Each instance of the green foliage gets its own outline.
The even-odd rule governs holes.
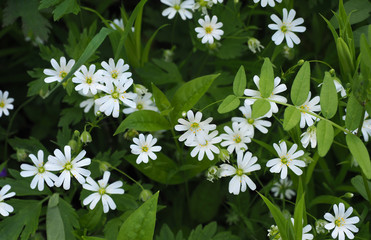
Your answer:
[[[51,7],[56,7],[53,11],[53,15],[54,21],[56,21],[63,17],[65,15],[72,13],[76,15],[80,12],[80,7],[76,0],[61,0],[63,1],[57,0],[41,0],[39,7],[39,9],[43,9]]]
[[[257,99],[252,106],[252,118],[255,119],[263,116],[269,111],[271,107],[269,102],[267,100],[263,99]]]
[[[204,227],[201,226],[203,225],[199,225],[193,230],[192,230],[189,236],[188,240],[221,240],[226,239],[235,240],[240,239],[229,232],[221,232],[217,233],[217,226],[216,222],[212,222],[210,223]]]
[[[246,88],[246,77],[245,70],[243,66],[242,64],[238,71],[234,79],[233,86],[233,91],[236,96],[239,97],[243,96],[245,88]]]
[[[333,142],[334,136],[334,131],[332,125],[328,122],[324,120],[320,120],[317,126],[316,135],[317,135],[318,147],[318,155],[322,157],[326,155],[330,148]]]
[[[143,240],[152,240],[153,238],[156,218],[156,214],[157,204],[159,192],[155,194],[141,206],[130,215],[121,227],[118,235],[118,239],[127,240],[133,239],[134,240],[140,239]]]
[[[328,72],[326,72],[324,78],[320,96],[321,102],[320,100],[322,114],[328,119],[330,119],[336,114],[338,105],[338,101],[336,89],[335,85],[333,80]]]
[[[295,206],[294,215],[294,225],[295,239],[298,240],[302,240],[303,224],[303,217],[304,217],[306,213],[305,208],[305,193],[303,193],[303,190],[301,178],[300,178],[298,186],[298,192]]]
[[[351,180],[352,185],[353,185],[358,192],[359,193],[360,193],[362,197],[368,201],[369,200],[368,198],[365,184],[362,178],[362,176],[358,175],[354,177]],[[371,191],[371,182],[369,181],[367,181],[367,185],[369,189],[370,193]]]
[[[303,104],[306,100],[307,99],[310,88],[310,66],[309,62],[304,62],[297,74],[294,80],[291,90],[291,99],[294,104],[294,105],[299,106]]]
[[[271,61],[268,59],[270,58],[265,58],[261,69],[260,76],[259,86],[259,90],[261,93],[262,97],[267,98],[271,96],[274,86],[274,76],[273,67]]]
[[[160,110],[161,114],[166,115],[172,110],[171,105],[171,104],[165,94],[158,88],[152,82],[152,88],[153,96],[155,100],[155,103],[159,110]]]
[[[367,149],[361,140],[356,136],[352,134],[347,134],[346,139],[347,146],[348,146],[351,153],[359,165],[362,171],[368,179],[371,179],[371,163],[369,154]]]
[[[290,106],[286,108],[284,114],[284,118],[283,127],[285,131],[289,131],[290,130],[294,127],[300,122],[301,114],[299,110],[295,107],[294,106]]]
[[[52,240],[56,239],[65,239],[64,225],[63,222],[60,211],[58,207],[59,201],[59,195],[56,193],[50,197],[48,204],[47,212],[46,217],[47,238]]]
[[[352,131],[358,128],[361,121],[363,120],[362,117],[364,110],[352,93],[351,93],[347,104],[347,108],[345,123],[346,128]]]
[[[149,85],[153,82],[157,86],[169,83],[179,83],[183,82],[182,77],[178,69],[177,65],[171,62],[167,62],[163,60],[159,59],[152,59],[153,63],[149,62],[145,63],[143,67],[139,68],[137,68],[137,72],[140,77],[145,84]]]
[[[240,106],[240,102],[239,98],[234,95],[228,95],[219,106],[218,109],[218,113],[222,114],[225,113],[232,111]]]

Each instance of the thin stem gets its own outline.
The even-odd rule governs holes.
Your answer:
[[[138,185],[142,190],[145,190],[142,185],[127,174],[121,170],[113,166],[110,166],[111,168],[122,174]]]
[[[205,110],[205,109],[211,106],[220,102],[224,101],[224,99],[220,99],[222,100],[218,100],[206,106],[199,111],[201,112]]]
[[[333,69],[332,66],[327,63],[323,61],[317,60],[311,60],[307,62],[314,62],[321,63],[327,66],[331,69]]]

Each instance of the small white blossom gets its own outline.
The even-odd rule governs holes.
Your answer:
[[[13,104],[14,98],[9,98],[9,93],[8,91],[4,91],[4,94],[0,89],[0,118],[3,114],[7,116],[9,115],[9,110],[12,110],[14,108]]]
[[[257,51],[260,52],[260,50],[264,48],[263,44],[262,46],[259,40],[255,38],[250,38],[248,41],[248,47],[252,53],[253,51],[254,55]]]
[[[212,118],[210,117],[203,121],[201,121],[202,116],[202,112],[197,112],[195,116],[193,112],[194,111],[190,110],[186,113],[188,120],[188,121],[182,118],[178,119],[179,124],[175,126],[175,130],[178,131],[186,131],[179,137],[179,141],[183,142],[184,140],[187,146],[194,141],[195,137],[198,141],[198,142],[205,143],[205,137],[209,131],[216,129],[216,125],[214,124],[210,124],[212,120]]]
[[[4,186],[3,186],[1,190],[0,191],[0,214],[3,216],[9,216],[9,212],[10,213],[14,211],[14,208],[10,205],[4,202],[5,199],[12,197],[15,195],[15,192],[12,192],[8,193],[8,192],[11,188],[12,187],[8,184]]]
[[[74,176],[80,184],[85,184],[85,178],[83,177],[87,177],[91,174],[89,170],[82,168],[91,164],[91,158],[84,158],[86,151],[84,150],[79,153],[76,157],[72,159],[71,154],[71,148],[68,144],[64,148],[64,154],[58,149],[55,150],[54,153],[55,156],[48,156],[49,169],[52,171],[62,171],[55,184],[56,187],[60,187],[63,182],[63,187],[66,191],[70,188],[71,176]]]
[[[276,2],[280,3],[283,1],[281,0],[254,0],[254,3],[258,3],[259,1],[261,2],[261,6],[264,7],[268,6],[266,5],[269,4],[269,6],[274,7],[275,5],[275,1],[278,1]]]
[[[334,82],[337,93],[341,92],[340,93],[342,98],[343,96],[343,98],[347,95],[345,90],[343,86],[342,85],[338,80],[334,79]]]
[[[220,172],[218,167],[216,166],[211,166],[208,170],[206,174],[207,179],[208,181],[213,182],[214,180],[219,178],[219,172]]]
[[[167,16],[169,18],[167,19],[172,19],[177,14],[175,13],[179,13],[180,17],[184,20],[188,19],[192,19],[192,12],[188,10],[192,10],[194,5],[194,0],[184,0],[186,1],[178,0],[161,0],[161,2],[169,7],[165,9],[162,13],[163,16]]]
[[[110,25],[114,30],[118,30],[117,29],[115,25],[117,25],[120,29],[124,30],[124,26],[123,19],[114,19],[112,24],[111,22]]]
[[[101,64],[101,66],[105,69],[101,71],[103,76],[104,76],[104,80],[107,81],[112,81],[119,80],[125,82],[129,80],[133,81],[131,80],[132,73],[127,71],[129,70],[129,64],[124,64],[124,60],[123,59],[119,59],[117,63],[118,64],[115,64],[114,59],[110,58],[107,64],[104,60]]]
[[[124,194],[124,189],[121,188],[123,185],[122,181],[117,181],[113,183],[108,185],[108,181],[110,176],[110,172],[105,171],[102,179],[96,182],[90,177],[87,178],[85,184],[83,184],[83,188],[94,192],[87,197],[83,200],[83,205],[91,204],[89,206],[90,209],[94,209],[99,200],[102,200],[103,210],[104,213],[108,213],[109,209],[116,210],[116,205],[113,200],[110,196],[110,194]]]
[[[218,131],[215,130],[209,134],[205,132],[204,140],[202,143],[197,140],[199,139],[195,138],[189,145],[191,147],[196,147],[191,151],[190,156],[195,157],[198,153],[198,160],[201,161],[204,157],[205,153],[207,154],[206,155],[209,160],[213,160],[214,159],[214,155],[213,153],[217,154],[221,153],[218,147],[214,146],[214,144],[219,143],[222,141],[221,137],[217,137]]]
[[[99,110],[100,105],[96,104],[95,102],[95,98],[96,97],[92,96],[91,97],[81,102],[79,106],[81,107],[79,108],[84,108],[84,112],[87,113],[88,113],[93,106],[94,106],[94,114],[96,115]]]
[[[96,66],[93,64],[89,66],[89,71],[85,65],[82,65],[79,70],[74,73],[75,77],[72,78],[72,82],[79,84],[75,87],[76,92],[77,91],[82,91],[83,95],[87,95],[90,93],[94,95],[97,94],[98,90],[102,89],[103,85],[101,84],[102,78],[102,70],[98,70],[96,73],[95,70]]]
[[[308,224],[308,226],[307,224],[304,228],[303,226],[302,235],[302,240],[312,240],[314,238],[313,234],[309,233],[310,230],[311,232],[312,226]],[[294,218],[291,218],[291,221],[293,225],[295,225],[294,220]]]
[[[334,229],[331,234],[332,238],[336,239],[338,237],[339,240],[345,240],[345,235],[350,239],[354,239],[354,234],[351,232],[358,233],[358,228],[353,224],[357,224],[359,222],[359,218],[357,216],[349,218],[348,218],[352,213],[354,208],[350,207],[345,211],[345,207],[343,203],[339,203],[339,205],[334,204],[333,207],[333,211],[334,209],[335,216],[329,213],[325,213],[324,217],[329,223],[326,224],[325,227],[328,230]]]
[[[54,81],[60,82],[64,79],[63,78],[67,76],[67,75],[70,71],[75,63],[75,60],[72,59],[68,61],[67,65],[66,63],[66,59],[65,57],[61,57],[60,60],[60,65],[55,59],[51,59],[51,64],[54,69],[55,70],[49,69],[45,69],[43,72],[44,74],[50,76],[46,78],[43,80],[47,83],[56,82]]]
[[[214,3],[215,0],[196,0],[193,6],[193,11],[199,10],[201,11],[201,15],[206,15],[208,14],[207,9],[212,7]]]
[[[23,177],[27,177],[34,176],[33,180],[31,182],[31,186],[30,184],[31,189],[35,189],[37,185],[39,191],[43,191],[44,187],[44,180],[50,188],[54,186],[54,182],[57,181],[58,177],[53,173],[49,172],[51,170],[50,165],[48,162],[44,164],[44,152],[40,149],[37,154],[37,158],[35,155],[31,154],[29,156],[35,166],[34,166],[27,164],[21,164],[20,168],[23,170],[19,173]]]
[[[267,230],[268,232],[267,236],[268,236],[270,240],[282,240],[278,227],[275,225],[271,225],[271,227]]]
[[[217,4],[219,1],[219,3],[223,3],[223,0],[212,0],[214,4]]]
[[[296,12],[296,11],[292,9],[288,12],[286,8],[284,8],[283,11],[283,20],[280,19],[277,15],[273,14],[271,15],[271,19],[276,23],[274,24],[269,24],[268,27],[272,30],[277,30],[277,31],[272,37],[272,42],[273,40],[276,45],[280,45],[285,37],[287,45],[289,48],[293,48],[295,42],[296,45],[297,44],[301,43],[299,37],[293,32],[305,32],[306,28],[302,26],[297,26],[304,22],[304,18],[299,18],[295,20],[294,19]]]
[[[295,197],[295,190],[294,192],[291,188],[292,184],[292,181],[287,178],[283,179],[280,179],[277,183],[276,181],[271,189],[271,190],[273,193],[274,197],[278,197],[278,196],[282,199],[286,198],[290,200],[294,195]]]
[[[219,22],[218,24],[217,20],[217,16],[213,16],[211,19],[207,14],[204,19],[200,18],[197,22],[202,26],[200,27],[196,27],[195,30],[198,34],[197,35],[198,38],[202,38],[201,42],[204,44],[207,43],[211,44],[214,43],[214,37],[216,40],[220,40],[222,35],[224,34],[224,31],[220,29],[223,25],[223,23]]]
[[[311,92],[308,93],[308,97],[306,100],[299,108],[307,111],[312,112],[312,113],[321,111],[321,107],[322,106],[318,105],[320,101],[320,97],[318,96],[315,97],[311,100],[310,101],[311,96]],[[319,119],[312,115],[305,112],[301,111],[301,117],[300,124],[300,128],[304,128],[307,124],[307,126],[312,126],[314,123],[314,121],[318,121]]]
[[[252,156],[252,152],[246,152],[245,154],[241,151],[237,153],[237,166],[233,166],[228,164],[224,164],[220,165],[220,177],[233,176],[233,177],[229,183],[229,192],[237,196],[240,192],[246,192],[247,186],[252,190],[256,190],[256,185],[248,176],[251,172],[256,171],[261,169],[261,166],[258,164],[256,164],[257,160],[258,160],[256,156]]]
[[[152,93],[147,93],[143,95],[144,96],[139,95],[133,100],[136,105],[136,107],[134,108],[132,107],[122,109],[124,114],[129,114],[135,112],[135,111],[146,110],[158,111],[158,109],[154,104],[154,103],[151,98],[152,98]]]
[[[255,137],[254,136],[254,129],[256,128],[261,132],[264,134],[268,133],[268,131],[267,127],[269,127],[272,125],[271,122],[267,121],[268,120],[263,120],[264,116],[256,118],[252,118],[252,114],[251,105],[249,105],[249,103],[245,101],[243,106],[239,107],[239,109],[242,113],[244,117],[232,117],[232,122],[236,122],[240,124],[241,128],[246,128],[246,131],[250,137],[251,138]]]
[[[224,132],[225,130],[226,134],[221,134],[220,137],[224,140],[221,144],[222,148],[228,146],[227,149],[229,153],[243,151],[243,152],[247,150],[248,148],[246,144],[251,142],[251,138],[249,137],[249,133],[245,127],[240,127],[240,126],[237,122],[233,122],[235,123],[232,123],[232,130],[230,127],[226,126],[224,128]]]
[[[131,152],[132,154],[138,155],[136,162],[138,164],[142,163],[140,162],[148,163],[149,158],[153,160],[156,160],[157,158],[156,154],[153,152],[157,152],[161,151],[162,147],[160,146],[154,146],[158,140],[155,138],[150,134],[147,135],[147,137],[140,133],[139,138],[133,138],[133,142],[136,144],[130,144]]]
[[[281,179],[285,179],[287,176],[288,172],[288,168],[290,168],[296,175],[300,175],[304,172],[298,167],[304,167],[306,166],[305,162],[301,160],[297,160],[297,158],[303,156],[305,152],[301,150],[297,151],[297,144],[293,144],[289,151],[287,151],[287,149],[286,142],[282,141],[281,141],[278,146],[275,142],[273,146],[277,153],[279,157],[280,158],[275,158],[268,161],[266,165],[268,167],[270,167],[270,172],[275,173],[281,173],[280,175]]]
[[[304,148],[306,148],[311,142],[311,148],[315,148],[317,144],[316,129],[315,125],[307,128],[306,132],[302,133],[301,136],[301,142]]]
[[[286,101],[288,100],[284,97],[276,94],[284,92],[287,88],[285,84],[280,84],[281,79],[277,76],[274,80],[274,88],[271,94],[267,99],[284,103],[288,102]],[[262,98],[262,96],[260,92],[260,87],[259,85],[260,79],[256,74],[253,78],[253,80],[259,91],[254,90],[250,89],[245,89],[243,94],[249,97]],[[267,114],[265,116],[269,118],[271,117],[273,113],[277,113],[278,111],[278,107],[276,103],[274,102],[270,102],[271,107]],[[246,99],[245,101],[245,105],[251,105],[257,100],[255,99]]]

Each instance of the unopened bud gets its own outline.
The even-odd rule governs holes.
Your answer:
[[[100,171],[105,172],[103,171],[108,171],[111,166],[108,162],[103,161],[99,161],[99,167]]]
[[[297,65],[299,65],[299,66],[303,65],[305,61],[302,59],[298,61]]]
[[[76,150],[78,145],[76,141],[76,140],[73,139],[69,141],[68,144],[71,148],[72,151],[75,151]]]
[[[140,134],[135,130],[133,129],[129,129],[128,131],[124,133],[124,138],[130,140],[131,140],[138,135]]]
[[[146,94],[148,91],[148,89],[144,86],[140,84],[135,84],[134,87],[134,92],[142,95]]]
[[[18,161],[24,161],[27,157],[28,156],[26,151],[25,149],[21,149],[17,148],[16,151],[16,156]]]
[[[187,112],[185,111],[182,112],[182,117],[186,117],[187,116]]]
[[[102,112],[100,111],[98,111],[94,114],[98,117],[100,117],[102,114]]]
[[[48,89],[41,88],[39,92],[39,96],[42,98],[45,98],[48,94],[49,93]]]
[[[353,197],[355,195],[352,193],[348,192],[344,194],[344,197],[349,199]]]
[[[215,181],[214,180],[219,178],[219,168],[216,166],[211,166],[208,170],[206,174],[207,180],[211,182]]]
[[[75,130],[74,133],[73,137],[79,138],[78,137],[80,136],[80,132],[77,130]]]
[[[92,139],[91,135],[88,131],[84,130],[80,137],[80,140],[81,142],[86,144],[87,143],[91,142],[92,140]]]
[[[320,219],[316,221],[315,224],[315,228],[317,233],[320,234],[325,234],[329,232],[330,231],[326,229],[325,226],[325,225],[329,223],[325,221],[326,220]]]
[[[335,70],[333,69],[332,68],[329,72],[333,78],[335,75]]]
[[[224,162],[229,162],[230,156],[229,152],[225,149],[220,149],[220,152],[218,156],[220,160],[222,160]]]
[[[142,191],[139,196],[139,199],[143,201],[144,202],[146,201],[153,195],[151,191],[146,189],[142,190]]]

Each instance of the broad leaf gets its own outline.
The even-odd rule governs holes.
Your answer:
[[[330,148],[333,142],[334,137],[334,133],[333,126],[328,122],[324,120],[320,120],[317,126],[316,134],[318,143],[318,155],[322,157],[326,155]]]
[[[363,142],[356,136],[352,134],[347,134],[346,139],[347,144],[351,153],[365,175],[368,179],[371,179],[371,166],[370,157],[367,149]]]
[[[358,192],[359,193],[360,193],[362,197],[369,201],[366,189],[364,182],[362,178],[362,176],[358,175],[354,177],[351,180],[352,185],[355,187]],[[367,181],[369,190],[371,193],[371,182],[369,181]]]
[[[60,211],[58,207],[59,201],[59,195],[56,193],[51,196],[48,203],[48,205],[46,217],[46,229],[47,239],[53,240],[64,239],[65,239],[65,235],[64,226]]]
[[[242,64],[238,71],[234,79],[233,86],[233,91],[236,96],[239,97],[243,96],[244,91],[246,87],[246,75],[245,70],[243,66]]]
[[[158,108],[161,112],[167,110],[171,108],[171,105],[168,99],[164,93],[153,83],[152,84],[152,90],[153,96],[155,100],[155,103]]]
[[[274,88],[274,75],[272,63],[270,62],[269,58],[265,58],[261,69],[259,85],[259,89],[261,93],[262,97],[266,98],[270,97]]]
[[[337,93],[333,78],[331,77],[330,73],[326,72],[325,75],[321,89],[320,98],[320,102],[322,114],[328,119],[330,119],[335,115],[337,111],[338,101]]]
[[[299,106],[303,104],[306,100],[310,89],[310,66],[309,62],[305,62],[301,67],[296,76],[293,83],[291,90],[291,99],[294,104],[294,105]]]
[[[289,131],[290,130],[294,127],[300,122],[301,116],[300,110],[293,106],[290,106],[285,109],[284,116],[283,127],[285,131]]]
[[[354,96],[352,92],[349,97],[346,110],[347,109],[345,122],[346,128],[352,131],[358,128],[362,119],[362,112],[364,111],[363,107],[362,107]]]
[[[270,104],[267,100],[263,99],[257,99],[252,106],[252,113],[251,117],[254,119],[256,119],[263,116],[271,109],[271,105]]]
[[[240,104],[240,102],[239,98],[234,95],[228,95],[219,106],[218,109],[218,113],[222,114],[225,113],[232,111],[237,108]]]

